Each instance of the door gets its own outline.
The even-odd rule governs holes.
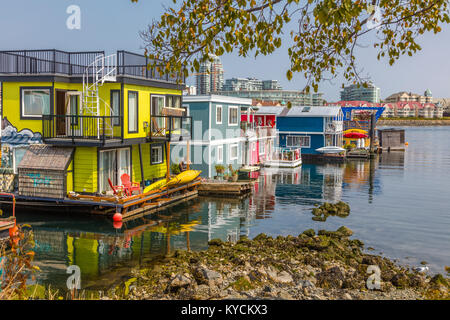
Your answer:
[[[56,125],[56,135],[59,136],[65,136],[66,134],[66,124],[65,120],[66,110],[66,92],[64,91],[57,91],[56,94],[56,111],[55,109],[56,119],[55,123]]]

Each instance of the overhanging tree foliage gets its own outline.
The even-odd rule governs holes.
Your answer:
[[[211,60],[211,54],[220,56],[237,50],[241,57],[264,55],[269,55],[282,46],[282,34],[289,34],[288,52],[291,64],[285,76],[290,80],[295,72],[302,73],[307,81],[306,92],[312,86],[316,92],[320,81],[336,77],[340,72],[348,82],[364,83],[357,66],[355,49],[368,33],[376,33],[372,45],[378,52],[378,59],[386,57],[391,65],[403,55],[407,54],[411,56],[421,48],[417,42],[417,37],[426,32],[440,33],[442,24],[450,22],[447,0],[313,0],[173,0],[173,7],[165,8],[165,12],[158,20],[154,20],[141,35],[149,58],[159,60],[148,67],[160,67],[161,71],[173,75],[182,73],[186,76],[194,72],[198,72],[201,61]]]

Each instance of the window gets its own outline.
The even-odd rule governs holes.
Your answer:
[[[128,132],[133,133],[137,133],[138,131],[138,93],[133,91],[129,91],[128,94]]]
[[[238,108],[236,107],[231,107],[230,105],[229,110],[229,115],[228,124],[231,125],[237,125],[238,123]]]
[[[310,146],[310,136],[287,136],[286,146],[289,147],[300,147],[309,148]]]
[[[163,117],[161,117],[162,115],[165,104],[165,96],[158,96],[152,95],[151,98],[151,118],[152,116],[151,124],[152,132],[160,132],[165,126],[165,122]]]
[[[164,159],[163,152],[163,145],[152,145],[151,148],[150,153],[151,151],[151,164],[159,164],[163,163]]]
[[[264,140],[260,140],[259,143],[259,154],[264,154],[265,152],[265,142]]]
[[[22,117],[40,118],[42,115],[46,115],[50,114],[50,104],[51,98],[50,89],[22,89],[21,93],[22,103]]]
[[[111,99],[110,103],[111,111],[111,116],[117,117],[113,119],[113,125],[116,126],[120,125],[120,91],[118,90],[111,90]]]
[[[230,146],[230,160],[237,160],[238,158],[238,145],[236,144]]]
[[[217,105],[216,108],[216,124],[222,124],[222,107],[221,105]]]
[[[79,95],[74,95],[70,94],[69,97],[69,107],[70,115],[74,117],[71,118],[71,124],[74,125],[78,125],[78,120],[79,102]]]
[[[217,149],[217,161],[218,163],[222,163],[223,161],[223,146],[218,146]]]
[[[181,106],[181,96],[175,96],[169,95],[165,97],[165,107],[176,108],[180,108]]]

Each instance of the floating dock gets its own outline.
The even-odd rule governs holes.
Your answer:
[[[206,196],[214,195],[215,196],[231,196],[229,197],[242,196],[251,193],[253,184],[250,182],[229,182],[223,181],[209,180],[201,183],[201,184],[198,188],[199,195]]]
[[[202,183],[200,177],[186,184],[160,189],[143,194],[133,195],[128,197],[91,195],[70,194],[65,198],[56,200],[52,198],[47,198],[29,197],[16,195],[16,206],[23,208],[31,208],[47,211],[52,208],[56,211],[62,211],[81,212],[95,215],[112,216],[116,213],[121,213],[123,220],[126,220],[163,210],[170,206],[185,202],[197,197],[198,193],[197,189]],[[4,199],[0,194],[0,204],[11,205],[11,200]]]

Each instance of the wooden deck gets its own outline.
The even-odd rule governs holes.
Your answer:
[[[165,209],[170,206],[185,202],[197,197],[198,193],[197,189],[201,184],[201,179],[199,178],[191,182],[183,185],[157,190],[143,194],[134,195],[130,197],[120,198],[116,196],[84,195],[73,195],[64,199],[59,199],[28,197],[23,197],[16,195],[17,200],[16,204],[19,209],[21,207],[28,208],[32,207],[37,208],[41,208],[47,211],[52,207],[56,210],[70,209],[74,212],[80,212],[97,215],[107,216],[111,216],[118,212],[122,214],[123,220],[129,220]],[[12,201],[8,201],[0,198],[0,203],[10,205]]]
[[[211,181],[202,182],[198,189],[199,195],[205,196],[209,195],[222,196],[241,196],[252,192],[252,182],[232,182],[209,180]]]

